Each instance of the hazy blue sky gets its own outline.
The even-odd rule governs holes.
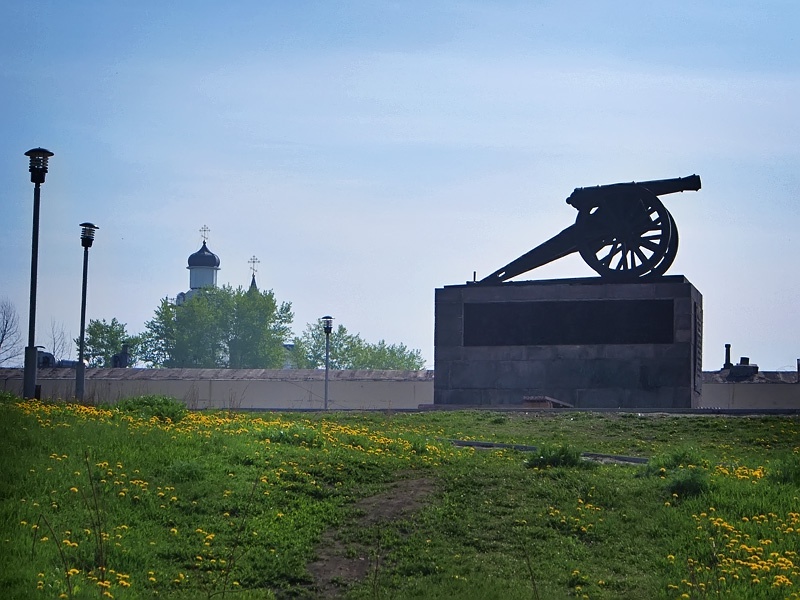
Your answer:
[[[187,256],[201,246],[200,226],[210,226],[209,247],[222,258],[218,282],[247,286],[251,255],[261,259],[257,282],[294,306],[296,331],[326,313],[370,341],[402,342],[420,350],[433,367],[433,289],[487,275],[574,222],[576,212],[563,201],[578,186],[700,174],[703,190],[664,198],[680,229],[681,246],[671,274],[684,274],[704,294],[705,370],[722,366],[725,342],[765,369],[793,368],[800,352],[798,237],[800,174],[800,4],[794,1],[623,2],[519,1],[168,2],[3,2],[0,6],[0,169],[0,294],[16,304],[24,334],[27,330],[32,194],[24,151],[40,145],[55,152],[42,193],[37,344],[47,345],[51,320],[78,336],[82,255],[78,223],[89,220],[100,226],[90,257],[88,318],[119,318],[131,333],[140,332],[162,298],[188,289]],[[557,278],[595,275],[576,254],[521,278]]]

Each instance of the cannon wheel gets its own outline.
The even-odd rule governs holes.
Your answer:
[[[580,210],[575,224],[586,231],[601,231],[599,237],[591,237],[579,244],[578,249],[585,262],[602,277],[617,281],[631,281],[647,275],[663,274],[672,263],[677,252],[677,231],[672,217],[655,194],[642,187],[636,187],[626,194],[606,201],[602,207],[592,207]]]
[[[678,244],[679,239],[677,227],[671,213],[667,212],[670,220],[671,228],[671,234],[666,253],[662,261],[655,266],[648,274],[648,276],[661,276],[667,271],[674,261],[677,254]]]

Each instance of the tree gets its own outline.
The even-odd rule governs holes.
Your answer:
[[[91,319],[86,329],[84,353],[90,367],[110,368],[112,364],[112,356],[121,352],[123,345],[127,345],[129,357],[128,364],[132,365],[138,362],[138,356],[140,352],[141,336],[136,335],[132,336],[126,333],[126,324],[119,322],[116,318],[112,318],[111,323],[104,320]],[[80,339],[76,338],[75,343],[79,349]]]
[[[22,339],[19,330],[19,324],[17,312],[13,304],[8,299],[4,298],[0,302],[0,365],[1,365],[21,355],[21,345]]]
[[[245,291],[240,288],[234,292],[234,310],[230,336],[228,344],[229,354],[228,367],[233,368],[249,368],[282,367],[286,361],[285,343],[290,339],[291,333],[290,327],[293,317],[290,304],[284,303],[278,305],[271,291],[262,293],[253,287]]]
[[[352,368],[359,369],[418,370],[424,369],[425,361],[419,349],[410,349],[404,344],[387,344],[383,339],[375,344],[366,344],[358,355],[358,359]]]
[[[203,288],[178,307],[163,299],[153,318],[147,322],[144,337],[144,359],[154,367],[218,368],[278,368],[284,365],[286,354],[284,345],[291,335],[290,327],[293,317],[290,303],[277,303],[272,291],[246,290],[225,285],[220,288]]]
[[[330,334],[330,369],[376,369],[419,370],[424,368],[425,362],[419,350],[411,350],[403,344],[387,344],[384,340],[371,344],[362,339],[359,334],[352,334],[341,324]],[[293,357],[295,364],[298,368],[325,368],[325,335],[320,319],[316,324],[307,324],[306,329],[299,337],[295,338]]]
[[[59,324],[51,318],[49,334],[49,344],[48,348],[53,355],[56,361],[65,360],[69,360],[71,356],[71,346],[69,336],[65,331],[63,324]]]

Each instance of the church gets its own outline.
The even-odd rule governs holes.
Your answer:
[[[203,241],[200,249],[188,257],[188,264],[186,268],[190,271],[189,280],[190,290],[176,294],[175,303],[178,307],[183,304],[204,287],[217,287],[217,274],[220,269],[220,258],[208,248],[207,241],[210,230],[205,224],[200,230]],[[251,266],[252,274],[250,289],[258,289],[256,284],[255,275],[259,261],[254,255],[248,262]]]

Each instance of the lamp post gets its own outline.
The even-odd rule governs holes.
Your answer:
[[[35,345],[35,327],[36,305],[38,258],[39,220],[40,204],[40,185],[44,183],[48,167],[48,159],[55,154],[43,148],[34,148],[24,154],[30,158],[29,171],[31,175],[31,182],[35,184],[34,193],[31,271],[29,325],[28,342],[25,350],[24,361],[23,398],[33,398],[36,394],[36,384],[38,356],[38,351]]]
[[[328,397],[329,375],[330,342],[330,335],[332,331],[333,317],[327,315],[322,318],[323,329],[326,337],[325,356],[325,372],[324,395],[324,410],[328,410]]]
[[[85,366],[84,361],[85,339],[85,321],[87,286],[88,264],[88,251],[94,242],[95,230],[100,229],[92,223],[87,222],[81,224],[81,244],[84,249],[83,260],[82,292],[80,330],[78,361],[76,367],[76,377],[75,396],[78,401],[84,401]]]

